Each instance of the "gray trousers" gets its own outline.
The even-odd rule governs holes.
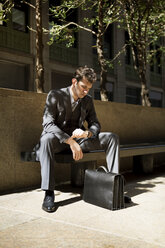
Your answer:
[[[52,133],[47,133],[42,136],[40,141],[39,158],[41,166],[41,178],[42,180],[41,185],[41,189],[46,190],[54,190],[55,188],[55,164],[54,159],[57,153],[70,149],[69,145],[68,145],[64,143],[61,144],[55,135],[51,134]],[[119,140],[117,135],[113,133],[107,132],[101,132],[98,136],[97,138],[91,138],[87,139],[82,143],[80,145],[82,149],[83,153],[92,150],[99,150],[101,149],[105,151],[107,166],[107,167],[110,172],[119,173]]]

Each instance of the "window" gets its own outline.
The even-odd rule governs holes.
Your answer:
[[[161,65],[161,60],[162,54],[160,50],[160,46],[156,45],[150,45],[150,51],[156,51],[153,57],[152,58],[150,65],[150,71],[153,72],[158,73],[156,74],[161,74],[161,68],[162,70]]]
[[[161,59],[162,53],[161,55],[160,47],[158,46],[156,46],[156,50],[157,50],[155,57],[156,55],[156,64],[155,66],[156,68],[155,67],[156,73],[161,74]]]
[[[28,5],[24,3],[21,3],[21,1],[15,0],[14,1],[14,7],[12,9],[12,23],[13,29],[24,32],[27,32],[28,30],[27,25],[28,27]]]
[[[141,92],[140,88],[132,87],[127,87],[126,90],[126,103],[131,104],[135,104],[139,105],[140,103],[140,90]]]
[[[28,90],[29,72],[29,66],[25,64],[20,64],[14,63],[7,61],[1,61],[0,59],[0,87],[14,89],[24,90]]]
[[[111,24],[106,31],[104,37],[104,54],[106,58],[112,59],[113,57],[113,25]]]
[[[52,71],[51,74],[51,88],[56,89],[58,89],[64,87],[68,87],[71,83],[72,78],[72,74],[66,74],[61,72],[60,74],[60,72]]]
[[[13,28],[17,30],[25,32],[26,31],[25,18],[25,12],[22,11],[18,9],[14,8],[12,10],[12,18]]]
[[[94,99],[99,100],[101,100],[100,91],[100,89],[94,89]]]
[[[28,27],[28,5],[19,0],[13,0],[12,3],[13,4],[11,8],[10,3],[10,1],[5,1],[5,4],[4,1],[0,0],[0,25],[2,25],[10,28],[12,26],[13,29],[25,32],[29,31],[28,30],[27,25]],[[3,20],[3,15],[4,15],[6,20]],[[8,7],[11,11],[11,14],[9,10],[8,9],[7,11]]]
[[[151,106],[154,107],[162,107],[162,93],[160,92],[154,91],[150,91],[149,96],[151,102]]]
[[[127,44],[126,49],[125,63],[129,65],[133,64],[130,62],[132,62],[131,53],[131,48],[129,44],[128,46],[129,40],[129,36],[128,32],[125,32],[125,44]]]
[[[108,99],[109,101],[113,101],[113,83],[112,82],[108,82],[107,84],[106,82],[106,88],[108,95]],[[99,100],[101,100],[100,91],[100,89],[94,89],[94,99]]]

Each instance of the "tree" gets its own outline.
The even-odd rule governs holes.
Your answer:
[[[68,1],[64,0],[65,1],[61,1],[59,5],[50,7],[51,14],[58,20],[57,24],[54,20],[52,23],[52,27],[50,31],[52,38],[52,42],[61,40],[68,40],[68,42],[73,41],[73,36],[71,30],[73,26],[91,33],[96,36],[96,45],[98,60],[100,67],[100,93],[102,101],[108,101],[106,86],[107,78],[107,65],[111,63],[107,60],[104,55],[104,35],[110,24],[118,20],[120,15],[120,11],[116,1],[112,0],[111,1],[107,0],[100,0],[96,1],[88,0],[78,0],[76,1],[72,0]],[[72,21],[67,22],[67,17],[71,10],[79,9],[77,8],[81,8],[85,11],[91,11],[92,17],[84,19],[84,25],[81,25]]]
[[[156,51],[150,49],[151,45],[158,41],[162,35],[163,37],[165,33],[165,5],[163,0],[119,0],[120,5],[123,10],[123,14],[124,24],[126,24],[126,28],[128,32],[129,36],[129,43],[131,47],[133,58],[134,63],[134,67],[137,72],[138,73],[141,85],[141,101],[143,106],[151,106],[149,98],[149,91],[147,87],[147,81],[146,76],[147,66],[148,62],[150,62],[153,55]]]
[[[37,92],[40,93],[44,92],[44,73],[43,56],[43,36],[42,19],[42,0],[36,0],[35,12],[36,16],[36,76],[35,80]]]
[[[100,67],[100,88],[101,100],[104,101],[108,101],[106,86],[107,78],[107,62],[104,56],[103,49],[104,44],[103,41],[105,32],[110,24],[111,24],[118,19],[119,15],[118,9],[115,1],[110,1],[98,0],[97,5],[98,3],[97,8],[98,16],[96,19],[98,24],[97,25],[97,30],[96,37],[97,37],[96,41],[96,45],[98,57],[98,59]]]
[[[36,90],[39,94],[40,93],[44,92],[44,74],[43,55],[43,48],[44,50],[43,41],[43,36],[42,17],[42,7],[43,1],[41,0],[35,0],[35,5],[29,4],[31,3],[25,0],[23,0],[19,2],[21,3],[19,4],[25,4],[27,5],[35,11],[36,23],[36,29],[29,27],[28,26],[29,30],[30,30],[36,33],[36,57],[35,66],[36,70],[35,79]],[[7,16],[9,12],[11,12],[12,9],[15,5],[16,1],[14,0],[5,0],[3,4],[2,3],[2,7],[0,10],[0,21],[7,21]]]
[[[36,50],[35,69],[35,81],[36,89],[37,93],[41,93],[44,92],[44,74],[43,55],[43,48],[44,50],[43,41],[43,34],[42,15],[42,8],[43,0],[35,0],[35,5],[30,4],[30,3],[25,0],[22,0],[23,3],[26,4],[35,11],[36,24],[36,28],[28,28],[32,31],[35,32],[36,36]]]

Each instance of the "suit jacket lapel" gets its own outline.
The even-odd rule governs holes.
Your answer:
[[[85,101],[84,100],[86,99],[82,99],[81,102],[81,112],[79,122],[79,126],[81,127],[82,126],[85,119],[86,112],[85,105]]]
[[[70,87],[67,87],[66,90],[66,94],[64,96],[64,104],[66,112],[65,121],[68,121],[69,120],[72,113],[71,105],[70,94]]]

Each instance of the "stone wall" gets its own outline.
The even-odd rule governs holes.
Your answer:
[[[111,131],[116,133],[119,135],[121,144],[127,144],[141,142],[146,142],[165,141],[165,108],[157,108],[141,107],[143,106],[129,104],[112,102],[106,102],[97,101],[95,104],[98,118],[101,122],[102,130],[105,131]]]
[[[43,106],[44,108],[45,95],[31,92],[4,89],[0,89],[0,191],[15,190],[21,188],[26,188],[29,186],[35,186],[39,184],[40,180],[40,167],[33,163],[23,163],[20,159],[20,151],[27,150],[31,150],[39,138],[42,128],[41,124],[42,118]]]
[[[44,104],[45,104],[46,94],[38,94],[33,92],[29,92],[5,89],[0,88],[0,93],[0,192],[14,191],[27,188],[38,187],[40,186],[40,168],[39,163],[22,162],[20,158],[20,151],[30,151],[38,141],[42,130],[42,119]],[[157,108],[150,108],[133,105],[122,104],[120,103],[95,101],[96,111],[102,126],[102,131],[111,131],[116,133],[119,135],[121,143],[132,143],[165,140],[165,109]],[[70,168],[67,164],[61,165],[56,164],[56,182],[58,183],[70,180]]]

